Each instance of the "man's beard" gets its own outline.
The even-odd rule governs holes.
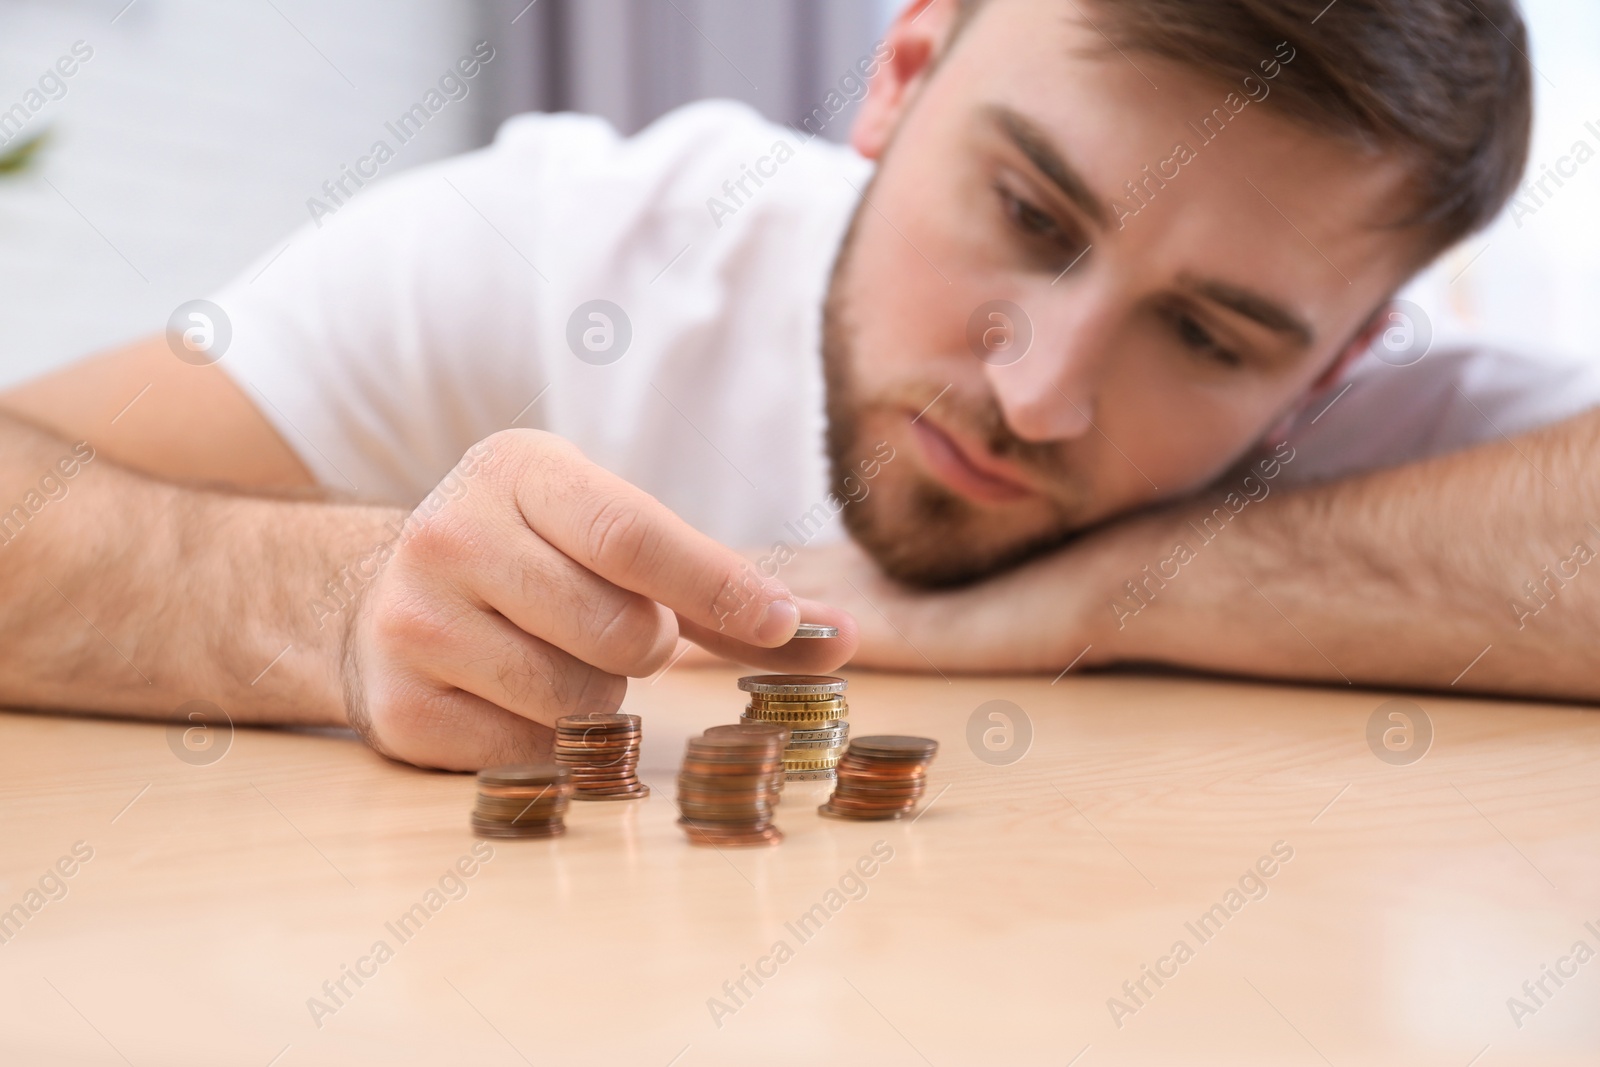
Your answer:
[[[822,353],[826,383],[827,440],[831,484],[837,499],[851,501],[841,512],[848,532],[890,577],[920,587],[945,587],[968,583],[996,573],[1065,543],[1082,523],[1088,494],[1062,461],[1058,446],[1024,441],[1012,432],[992,398],[977,404],[927,381],[908,381],[882,395],[863,396],[855,377],[854,325],[850,317],[848,269],[862,216],[863,199],[848,229],[833,267],[823,311]],[[871,488],[867,496],[860,496],[861,472],[856,465],[875,451],[864,438],[866,417],[873,412],[894,414],[929,406],[937,398],[945,421],[963,428],[995,454],[1048,477],[1058,490],[1049,500],[1054,519],[1046,530],[1005,530],[1003,518],[988,513],[946,487],[915,472]]]

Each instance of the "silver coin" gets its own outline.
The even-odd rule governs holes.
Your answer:
[[[740,678],[737,685],[741,691],[774,696],[804,696],[812,694],[821,694],[827,697],[843,694],[848,684],[845,679],[831,676],[805,675],[759,675]]]
[[[837,770],[832,768],[818,770],[785,772],[785,781],[794,782],[836,781],[837,777]]]
[[[791,740],[784,752],[804,751],[808,753],[835,749],[842,750],[846,747],[847,743],[844,739],[827,739],[823,740]]]
[[[789,743],[827,741],[842,743],[849,738],[849,728],[848,723],[835,727],[812,729],[799,729],[791,730]]]
[[[793,637],[797,639],[806,638],[833,638],[840,635],[837,627],[829,625],[809,623],[800,623]]]

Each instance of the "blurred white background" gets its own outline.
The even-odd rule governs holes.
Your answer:
[[[517,0],[0,0],[0,113],[19,102],[78,40],[94,52],[6,147],[48,130],[50,138],[27,171],[0,177],[0,384],[26,378],[64,360],[157,331],[178,304],[214,290],[308,219],[306,200],[356,158],[480,39],[492,42],[497,55],[463,100],[449,104],[383,171],[387,174],[487,142],[500,118],[531,107],[593,110],[631,131],[678,102],[709,95],[743,97],[779,121],[797,122],[882,31],[896,0]],[[1447,255],[1406,293],[1432,317],[1437,342],[1472,336],[1555,359],[1600,359],[1600,158],[1595,158],[1531,214],[1509,216]],[[1579,139],[1600,150],[1600,5],[1591,0],[1524,0],[1533,33],[1539,109],[1531,178],[1569,154]],[[844,134],[847,116],[829,125],[828,137]]]

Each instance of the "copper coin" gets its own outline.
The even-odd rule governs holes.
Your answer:
[[[902,735],[870,735],[856,737],[851,740],[850,747],[852,753],[870,757],[903,760],[913,759],[930,760],[938,751],[938,742],[934,739]]]
[[[486,822],[474,818],[471,822],[472,831],[479,837],[500,838],[536,838],[560,836],[566,832],[565,825],[559,822],[547,825],[510,826]]]
[[[775,826],[766,827],[759,830],[731,833],[708,829],[690,824],[682,824],[685,832],[691,843],[722,847],[735,847],[765,845],[775,845],[781,842],[783,837],[782,832]]]
[[[864,807],[893,807],[913,804],[922,795],[920,792],[908,794],[893,794],[879,793],[865,794],[849,791],[841,784],[832,795],[832,799],[839,802]]]
[[[681,815],[690,818],[702,817],[725,821],[729,819],[748,819],[767,818],[771,816],[772,806],[767,799],[736,799],[718,800],[710,798],[693,798],[680,796],[674,801]]]
[[[909,813],[909,809],[880,812],[856,811],[844,808],[834,807],[831,801],[818,807],[819,814],[830,817],[860,821],[872,821],[896,819],[902,818]]]
[[[771,751],[782,748],[775,737],[718,735],[688,738],[685,751],[686,758],[708,761],[738,761],[764,758]]]
[[[568,808],[568,803],[564,799],[560,806],[541,805],[512,800],[480,799],[473,809],[473,813],[482,818],[505,822],[518,822],[542,820],[561,816]]]
[[[782,757],[775,752],[771,758],[765,758],[760,761],[716,763],[708,763],[686,759],[681,766],[681,773],[704,776],[710,778],[737,776],[766,775],[782,767]]]
[[[574,800],[603,801],[624,800],[649,797],[650,793],[650,787],[641,783],[629,789],[620,791],[605,791],[597,790],[580,792],[574,795]]]
[[[579,727],[591,725],[608,726],[630,726],[636,729],[642,725],[641,716],[620,712],[590,712],[559,717],[556,721],[557,728],[566,726]]]
[[[478,785],[511,786],[557,784],[568,780],[568,772],[564,767],[548,764],[535,764],[509,765],[482,770],[477,775]]]
[[[478,791],[479,796],[533,799],[562,796],[570,793],[573,785],[569,782],[558,784],[528,786],[481,786]]]
[[[855,762],[848,754],[837,761],[842,773],[850,777],[864,781],[898,782],[903,781],[927,781],[927,774],[919,769],[917,773],[910,774],[887,771],[878,766],[863,767],[859,762]]]

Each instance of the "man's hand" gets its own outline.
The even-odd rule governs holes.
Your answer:
[[[782,671],[831,671],[849,658],[856,648],[855,622],[845,611],[794,598],[785,584],[763,578],[736,553],[699,533],[653,498],[590,462],[570,442],[543,432],[512,429],[481,442],[409,519],[377,578],[366,588],[345,639],[346,706],[350,722],[376,750],[400,760],[449,769],[468,769],[548,754],[554,719],[580,711],[614,711],[624,699],[627,676],[648,676],[666,665],[680,634],[721,656]],[[802,619],[839,626],[840,638],[785,645]]]
[[[1600,412],[1592,412],[1517,438],[1319,485],[1272,490],[1267,473],[1099,527],[1061,549],[976,585],[950,591],[918,592],[891,583],[853,544],[804,551],[782,573],[793,589],[853,608],[863,625],[857,664],[914,670],[1050,672],[1122,662],[1161,663],[1218,673],[1333,684],[1484,692],[1593,702],[1600,699],[1593,653],[1600,629],[1600,490],[1590,468],[1600,449]]]
[[[1069,550],[974,585],[951,590],[916,590],[889,579],[853,541],[845,542],[802,550],[783,567],[782,578],[797,592],[851,610],[859,624],[859,646],[852,665],[895,670],[946,673],[1059,670],[1088,646],[1097,645],[1077,665],[1096,665],[1104,642],[1093,633],[1111,617],[1105,611],[1106,585],[1088,553]]]

